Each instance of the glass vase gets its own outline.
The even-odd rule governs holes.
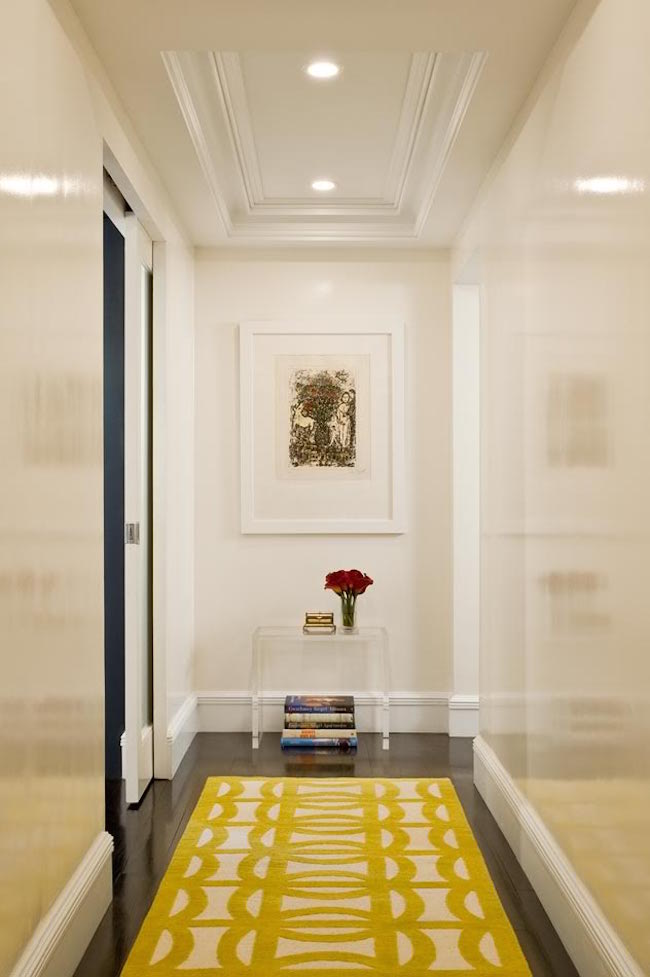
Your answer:
[[[350,595],[343,594],[341,597],[342,632],[348,634],[355,634],[359,631],[356,625],[356,595],[348,594]]]

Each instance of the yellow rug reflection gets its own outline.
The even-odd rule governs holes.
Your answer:
[[[229,977],[272,977],[289,974],[330,977],[334,974],[419,977],[425,972],[449,975],[460,973],[530,977],[530,972],[490,879],[451,782],[445,779],[371,779],[233,778],[209,778],[123,971],[123,977],[177,974],[192,977],[220,972]]]

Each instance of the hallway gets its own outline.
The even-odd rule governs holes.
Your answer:
[[[431,971],[533,977],[646,977],[650,972],[650,600],[650,2],[639,0],[22,0],[4,5],[0,49],[0,634],[0,976],[138,977],[234,971],[232,977],[420,976]]]
[[[116,781],[108,785],[107,828],[115,839],[113,901],[73,977],[118,977],[175,847],[185,827],[208,775],[364,777],[451,777],[502,902],[526,956],[533,977],[576,977],[576,971],[500,830],[472,782],[472,741],[425,734],[393,734],[390,753],[381,750],[380,736],[362,733],[357,756],[288,756],[280,753],[276,736],[266,735],[257,756],[251,749],[249,734],[197,734],[172,782],[154,781],[137,810],[128,809],[123,802],[123,790]]]

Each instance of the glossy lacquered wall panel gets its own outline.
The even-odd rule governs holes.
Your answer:
[[[103,826],[103,701],[101,341],[101,143],[95,129],[83,73],[46,1],[23,0],[4,6],[0,46],[0,116],[3,134],[0,152],[0,668],[0,973],[8,974],[25,943]]]
[[[466,240],[478,242],[482,291],[482,441],[481,732],[540,814],[644,971],[650,972],[650,846],[648,838],[650,799],[650,139],[650,7],[645,0],[603,0],[598,4],[581,3],[521,129],[475,214]]]
[[[153,446],[154,542],[154,768],[157,778],[171,776],[167,733],[177,711],[193,691],[194,602],[193,583],[194,547],[194,266],[192,245],[151,161],[140,144],[110,80],[69,0],[50,0],[79,61],[92,103],[96,129],[104,143],[104,163],[154,243],[153,350],[153,420],[155,433]]]

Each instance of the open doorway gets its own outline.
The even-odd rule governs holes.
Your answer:
[[[153,279],[152,242],[106,173],[104,196],[104,451],[105,755],[107,781],[125,780],[126,802],[138,803],[153,775],[153,640],[152,615],[152,309]]]
[[[103,219],[104,352],[103,371],[104,469],[104,659],[105,681],[105,775],[107,780],[120,780],[122,776],[122,738],[125,726],[124,581],[124,279],[124,238],[121,229],[114,222],[116,215],[110,207],[113,219],[105,211]]]

